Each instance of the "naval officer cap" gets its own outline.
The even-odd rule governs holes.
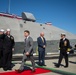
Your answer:
[[[65,33],[61,33],[62,36],[66,36],[66,34]]]
[[[4,32],[4,29],[0,29],[0,32]]]
[[[5,30],[8,31],[10,31],[10,29]]]

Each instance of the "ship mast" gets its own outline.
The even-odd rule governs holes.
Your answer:
[[[10,0],[8,0],[8,13],[10,13]]]

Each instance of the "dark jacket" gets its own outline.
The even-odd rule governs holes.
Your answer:
[[[44,38],[44,43],[41,37],[38,37],[37,40],[38,46],[38,50],[41,51],[45,50],[46,49],[42,47],[45,45],[46,45],[46,41],[44,37],[43,40]]]
[[[14,49],[15,41],[14,43],[14,38],[11,34],[9,38],[7,35],[6,35],[4,39],[4,47],[3,45],[4,49],[4,50],[11,51],[12,49],[13,47]]]
[[[3,44],[5,35],[3,34],[1,34],[0,37],[0,49],[3,49]]]
[[[61,51],[63,52],[67,52],[67,49],[70,48],[70,43],[68,39],[66,37],[65,40],[61,39],[60,40],[59,46]],[[65,46],[65,42],[66,40],[66,44]]]

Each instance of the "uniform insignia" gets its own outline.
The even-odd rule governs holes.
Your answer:
[[[14,39],[12,36],[11,39]]]
[[[67,46],[67,41],[64,41],[64,46]]]

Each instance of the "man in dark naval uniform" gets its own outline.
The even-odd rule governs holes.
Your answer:
[[[66,65],[64,66],[65,68],[68,67],[68,56],[69,52],[70,48],[69,50],[70,46],[70,43],[68,39],[66,37],[65,33],[63,33],[62,32],[61,37],[59,45],[60,49],[60,54],[58,64],[54,65],[57,67],[60,67],[61,62],[64,56],[65,60]]]
[[[6,70],[11,70],[11,66],[12,56],[12,52],[14,49],[15,41],[14,43],[14,38],[11,34],[10,36],[10,29],[7,29],[5,38],[4,39],[4,46],[3,59],[3,66],[4,64],[3,69]]]
[[[0,31],[0,68],[3,67],[3,44],[4,34],[4,30],[2,28]]]

